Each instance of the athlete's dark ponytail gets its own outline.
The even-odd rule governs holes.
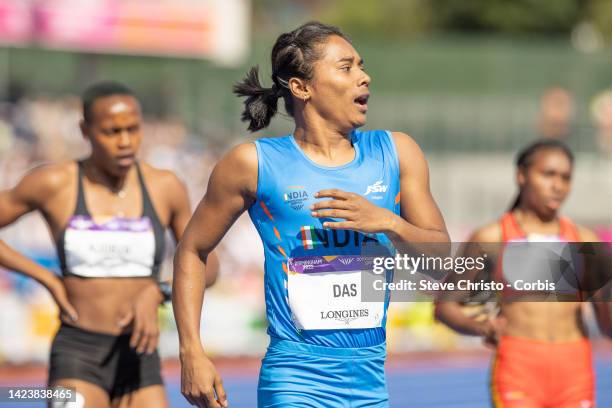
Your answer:
[[[245,108],[242,114],[242,120],[249,123],[248,130],[253,132],[267,127],[271,119],[277,111],[278,98],[284,98],[285,109],[289,115],[293,116],[293,98],[288,83],[291,78],[295,77],[305,80],[312,79],[314,63],[322,56],[317,46],[333,35],[348,39],[338,28],[317,22],[309,22],[291,32],[282,34],[278,37],[272,50],[271,58],[272,72],[271,77],[273,84],[270,88],[263,87],[259,79],[259,70],[258,66],[251,68],[242,82],[235,84],[233,90],[236,95],[247,98],[244,102]]]
[[[245,107],[241,117],[242,121],[249,122],[248,130],[254,132],[268,126],[272,117],[276,113],[278,100],[280,96],[278,88],[274,85],[270,88],[263,88],[259,79],[259,67],[255,66],[250,69],[243,81],[234,85],[233,92],[238,96],[247,98],[244,103]]]
[[[540,139],[530,144],[521,150],[518,154],[515,162],[517,170],[522,171],[526,170],[533,164],[534,158],[536,153],[543,150],[561,150],[567,157],[572,165],[574,161],[574,157],[572,152],[566,144],[556,139]],[[509,211],[515,210],[520,204],[522,191],[519,192],[512,205]]]

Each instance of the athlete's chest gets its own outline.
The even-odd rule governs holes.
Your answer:
[[[395,186],[391,176],[385,173],[382,168],[371,166],[360,171],[322,174],[310,171],[305,171],[301,173],[289,172],[278,175],[272,183],[267,186],[267,197],[264,197],[264,203],[270,212],[280,221],[291,224],[297,222],[302,223],[312,219],[310,206],[315,203],[335,199],[334,197],[315,197],[316,194],[332,190],[338,190],[358,194],[378,206],[391,209],[393,205]]]
[[[144,199],[143,192],[138,184],[128,186],[125,190],[114,192],[105,187],[84,182],[83,196],[90,216],[97,224],[103,224],[113,219],[120,218],[132,219],[136,220],[142,218],[144,207]],[[76,179],[72,185],[68,185],[49,199],[41,210],[45,219],[50,226],[53,236],[57,238],[62,231],[68,224],[77,206],[78,192],[78,187]],[[150,183],[147,187],[152,205],[162,225],[168,225],[171,215],[171,206],[163,191],[154,183]]]

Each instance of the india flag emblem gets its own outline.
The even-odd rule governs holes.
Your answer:
[[[302,243],[304,249],[314,249],[317,243],[316,240],[315,228],[312,226],[304,226],[300,228],[301,233]]]

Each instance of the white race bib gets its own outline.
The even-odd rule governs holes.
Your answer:
[[[384,318],[385,304],[383,291],[378,302],[362,302],[362,274],[373,275],[372,268],[372,258],[355,255],[341,255],[339,256],[315,256],[296,258],[290,258],[288,262],[288,300],[294,322],[299,329],[312,330],[362,329],[380,327]]]
[[[109,278],[114,277],[142,277],[151,276],[155,253],[155,239],[152,224],[148,217],[136,219],[115,218],[103,224],[97,224],[91,217],[83,216],[73,216],[69,223],[64,236],[64,247],[67,267],[70,273],[83,277]]]

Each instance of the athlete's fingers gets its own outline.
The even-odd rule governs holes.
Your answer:
[[[227,408],[228,406],[227,395],[225,391],[223,386],[221,377],[217,374],[215,377],[214,384],[215,394],[216,392],[218,402],[220,403],[223,408]]]
[[[200,408],[206,408],[213,407],[213,405],[208,403],[208,400],[206,396],[204,395],[199,395],[193,398],[195,403],[194,405]]]
[[[149,345],[146,351],[148,355],[149,354],[152,354],[157,348],[159,341],[159,329],[156,324],[154,327],[151,327],[149,335]]]
[[[191,404],[197,407],[202,407],[206,408],[208,406],[204,397],[198,394],[192,393],[188,394],[190,395]]]
[[[482,340],[483,345],[489,349],[494,350],[496,350],[497,346],[497,342],[492,340],[491,338],[483,338],[483,342]]]
[[[348,220],[351,218],[351,212],[346,210],[337,210],[334,209],[330,210],[326,210],[312,211],[311,214],[313,217],[322,218],[340,218]]]
[[[311,210],[328,209],[350,209],[351,205],[345,200],[324,200],[326,201],[321,201],[314,204],[310,207]]]
[[[49,289],[50,293],[54,299],[60,310],[61,315],[67,320],[76,321],[78,318],[78,314],[76,310],[69,300],[66,291],[64,284],[60,280],[55,280],[56,283],[49,285]]]
[[[188,394],[186,393],[182,393],[184,397],[188,402],[191,405],[196,405],[196,401]]]
[[[350,221],[343,221],[339,222],[324,222],[323,225],[324,228],[335,229],[344,229],[355,230],[356,225],[354,222]]]
[[[149,334],[149,330],[146,324],[143,324],[140,338],[135,347],[137,353],[142,354],[146,351],[148,350],[149,342],[150,341]]]
[[[58,298],[58,305],[63,315],[73,322],[75,322],[78,318],[78,314],[76,310],[72,304],[70,304],[68,300],[63,299],[59,300]]]
[[[189,391],[182,391],[183,396],[187,399],[190,404],[198,407],[205,408],[214,407],[219,408],[221,407],[217,401],[215,397],[214,392],[212,388],[206,392],[202,391],[196,386],[192,384]]]
[[[192,405],[197,406],[197,402],[196,402],[195,398],[193,398],[189,392],[183,391],[181,393],[191,406]]]
[[[317,198],[327,197],[334,198],[342,200],[346,200],[352,197],[352,193],[349,193],[345,191],[337,189],[325,189],[317,192],[314,196]]]
[[[141,343],[142,349],[141,353],[149,353],[149,350],[151,346],[154,342],[154,330],[152,326],[151,322],[145,322],[143,326],[143,337]]]
[[[141,319],[134,319],[134,326],[131,338],[130,339],[130,347],[135,348],[138,346],[140,342],[143,335],[143,329],[142,325],[143,323],[139,320]]]
[[[133,310],[128,310],[130,311],[126,312],[124,316],[120,318],[117,322],[118,327],[125,327],[130,324],[133,320],[134,318],[134,314]]]
[[[221,405],[218,403],[214,393],[212,389],[205,393],[205,403],[208,405],[204,405],[204,407],[211,408],[221,408]]]
[[[181,392],[185,399],[192,405],[197,406],[197,402],[191,391],[191,384],[187,384],[185,380],[182,377],[181,382]]]
[[[143,327],[141,340],[137,348],[137,353],[148,353],[148,354],[152,353],[156,346],[156,333],[155,335],[156,328],[154,324],[150,322],[146,321],[143,323]]]

